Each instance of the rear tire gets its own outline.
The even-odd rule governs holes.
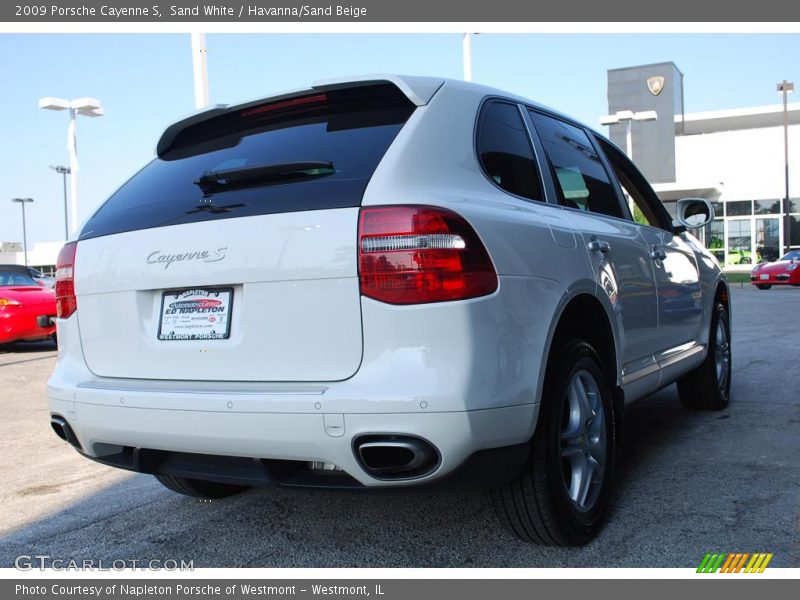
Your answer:
[[[185,495],[197,498],[212,499],[218,499],[228,497],[237,494],[246,490],[248,486],[242,486],[187,478],[168,475],[155,475],[156,479],[163,485],[172,491]]]
[[[494,505],[500,519],[511,532],[524,541],[545,545],[576,546],[590,541],[601,529],[612,487],[615,452],[615,431],[613,398],[596,351],[585,341],[571,340],[562,346],[548,366],[537,428],[532,441],[529,463],[515,481],[492,493]]]
[[[760,290],[767,290],[771,288],[773,286],[770,284],[756,284],[756,287]]]
[[[730,327],[728,314],[724,305],[720,302],[716,302],[711,321],[707,356],[703,363],[677,381],[679,397],[684,406],[690,409],[709,410],[721,410],[727,407],[730,399],[731,373],[731,358]]]

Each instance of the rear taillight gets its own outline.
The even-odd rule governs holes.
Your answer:
[[[74,265],[77,246],[77,242],[69,242],[60,251],[57,259],[55,292],[57,304],[57,317],[65,319],[72,315],[77,309],[77,305],[74,286]]]
[[[449,210],[425,206],[389,206],[361,208],[359,227],[359,260],[361,293],[365,296],[390,304],[412,304],[460,300],[491,294],[497,289],[498,279],[488,253],[472,227],[460,216]]]

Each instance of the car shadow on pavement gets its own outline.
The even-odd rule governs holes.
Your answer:
[[[32,354],[46,352],[51,352],[57,349],[56,344],[50,340],[42,340],[44,341],[32,342],[18,342],[0,345],[0,354],[20,354],[18,355]]]

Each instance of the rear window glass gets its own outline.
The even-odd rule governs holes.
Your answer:
[[[17,286],[37,286],[36,281],[28,274],[15,270],[4,270],[0,267],[0,287]]]
[[[379,85],[315,94],[289,100],[269,102],[226,113],[188,128],[177,135],[170,147],[127,182],[105,202],[87,222],[79,238],[85,239],[134,230],[220,219],[309,210],[329,209],[359,206],[367,184],[384,154],[414,109],[414,105],[393,85]]]

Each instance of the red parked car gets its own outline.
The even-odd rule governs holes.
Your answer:
[[[36,282],[25,267],[14,265],[0,265],[0,345],[20,341],[36,341],[50,338],[55,339],[56,330],[54,322],[56,314],[56,302],[54,293]]]
[[[791,251],[775,262],[757,264],[752,270],[750,275],[751,283],[759,289],[765,290],[770,288],[774,285],[787,285],[800,286],[800,251]]]

